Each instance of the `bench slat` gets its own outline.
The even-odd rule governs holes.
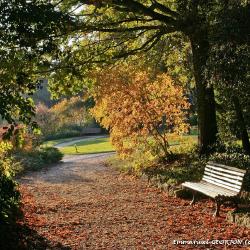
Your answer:
[[[244,174],[245,173],[238,172],[231,170],[225,169],[220,167],[207,164],[206,167],[208,168],[217,170],[223,172],[232,174],[236,176],[242,176],[243,178]]]
[[[219,195],[232,196],[236,196],[238,193],[224,188],[222,187],[217,186],[213,184],[205,182],[201,181],[203,182],[196,183],[190,182],[186,182],[182,184],[182,186],[198,191],[205,194],[206,195],[211,197],[214,198]]]
[[[242,183],[242,181],[233,179],[228,177],[221,176],[220,173],[216,173],[216,175],[213,171],[212,174],[210,171],[206,171],[206,169],[204,175],[206,175],[210,177],[215,179],[216,181],[217,179],[220,180],[226,181],[228,182],[236,185],[237,186],[241,187]]]
[[[226,190],[230,193],[231,192],[238,194],[239,192],[239,190],[237,189],[232,188],[230,187],[231,188],[226,187],[223,185],[219,183],[215,182],[208,182],[204,180],[202,180],[202,181],[210,184],[211,186],[212,184],[211,189],[213,185],[213,190],[214,188],[215,190],[219,188],[218,187],[222,188]]]
[[[214,174],[227,177],[231,179],[240,180],[238,181],[243,181],[243,176],[234,176],[231,174],[232,175],[223,172],[219,172],[213,169],[209,168],[206,167],[205,170],[205,172],[215,173]]]
[[[197,185],[199,189],[200,186],[204,191],[206,191],[208,193],[213,193],[217,195],[219,194],[224,195],[234,196],[238,193],[235,191],[233,191],[220,186],[203,181],[197,184],[201,184],[202,185]]]
[[[222,164],[210,161],[206,164],[211,165],[217,166],[219,167],[223,167],[221,168],[226,169],[234,171],[238,173],[242,173],[244,175],[246,172],[246,170],[241,169],[234,167],[229,166]]]
[[[223,188],[229,189],[234,191],[239,192],[241,188],[232,184],[230,184],[226,182],[219,180],[215,180],[212,178],[206,176],[205,175],[202,179],[207,182],[214,184],[218,186],[225,187]]]
[[[219,183],[225,186],[225,188],[229,188],[229,187],[237,189],[241,189],[241,184],[240,186],[232,183],[230,183],[226,181],[218,179],[216,179],[210,176],[205,175],[202,177],[207,179],[206,182],[208,182],[212,181],[218,183]]]

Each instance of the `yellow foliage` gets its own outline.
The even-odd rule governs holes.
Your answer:
[[[12,144],[9,142],[4,141],[0,141],[0,158],[3,156],[9,151],[13,148]]]
[[[84,108],[83,100],[81,97],[77,96],[73,97],[69,98],[71,99],[64,99],[58,103],[53,106],[50,110],[50,112],[57,116],[56,117],[57,123],[62,124],[68,124],[72,123],[80,125],[84,122],[87,115],[87,112],[85,106]]]
[[[2,174],[6,175],[8,178],[10,175],[10,158],[7,158],[6,156],[8,153],[13,147],[11,143],[3,141],[0,141],[0,178]]]
[[[105,128],[110,130],[111,140],[120,155],[125,155],[129,154],[140,145],[147,145],[151,148],[157,149],[155,154],[167,156],[169,147],[168,138],[169,134],[181,134],[186,132],[188,127],[187,123],[185,122],[186,112],[189,107],[189,103],[184,95],[182,87],[175,85],[167,74],[160,74],[154,77],[145,71],[137,71],[131,67],[116,67],[100,71],[95,73],[96,80],[96,84],[94,88],[93,93],[96,105],[91,111],[94,116]]]

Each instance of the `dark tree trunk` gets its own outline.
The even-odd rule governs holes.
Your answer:
[[[233,99],[233,101],[235,109],[237,120],[240,131],[242,143],[243,148],[245,152],[249,155],[250,155],[250,145],[249,138],[245,122],[242,110],[238,97],[234,96]]]
[[[212,86],[208,86],[204,74],[204,68],[205,68],[208,55],[209,47],[208,40],[205,34],[201,32],[197,35],[191,35],[191,44],[192,48],[193,60],[194,75],[196,84],[197,96],[197,110],[198,114],[199,140],[200,153],[202,154],[206,153],[210,150],[212,145],[216,142],[218,130],[217,129],[216,115],[215,102],[214,91]]]

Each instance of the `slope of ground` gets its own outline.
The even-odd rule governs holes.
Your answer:
[[[33,244],[33,249],[144,249],[248,249],[247,246],[239,245],[224,246],[219,244],[215,245],[175,245],[174,240],[221,240],[240,239],[245,240],[249,237],[250,231],[225,222],[225,214],[226,208],[222,209],[222,217],[216,219],[212,218],[213,203],[207,200],[198,202],[194,207],[189,207],[189,201],[169,197],[164,193],[153,187],[149,187],[147,183],[134,177],[121,174],[105,166],[103,162],[109,154],[97,154],[95,155],[66,156],[63,163],[41,172],[31,173],[20,179],[25,222],[27,226],[43,239],[42,248],[39,244],[39,240]]]

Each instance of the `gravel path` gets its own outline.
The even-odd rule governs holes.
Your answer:
[[[105,154],[74,156],[66,156],[63,163],[42,171],[28,174],[20,180],[20,188],[23,196],[25,221],[28,226],[41,237],[45,239],[42,244],[34,241],[33,249],[88,249],[93,250],[98,249],[153,249],[228,249],[221,245],[209,246],[200,245],[196,247],[192,245],[174,245],[173,240],[195,240],[218,239],[247,239],[250,234],[249,230],[226,223],[224,216],[214,220],[211,216],[213,209],[213,203],[206,201],[199,202],[193,208],[188,205],[189,201],[169,197],[164,193],[153,187],[149,187],[147,183],[134,177],[120,174],[111,168],[106,167],[103,163],[110,153]],[[248,249],[240,246],[231,249]]]

